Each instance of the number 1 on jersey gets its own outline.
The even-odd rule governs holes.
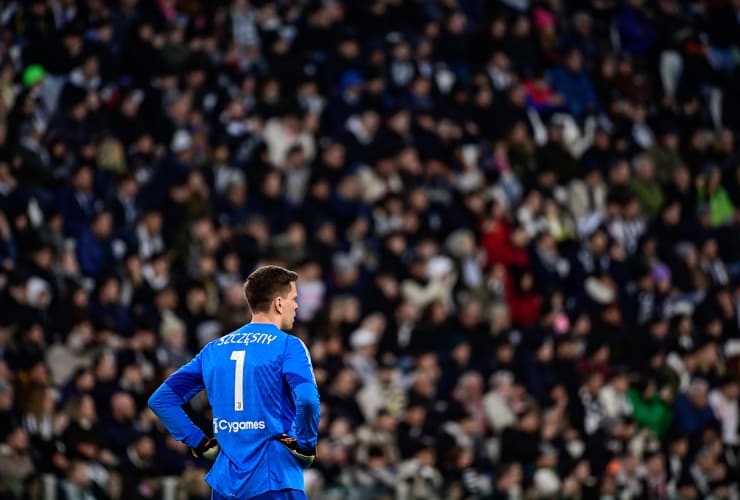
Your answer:
[[[244,365],[246,350],[238,350],[236,351],[232,351],[230,359],[236,361],[234,379],[234,411],[244,411],[243,388]]]

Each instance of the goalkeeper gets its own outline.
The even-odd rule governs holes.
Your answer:
[[[174,437],[192,448],[194,455],[216,460],[205,479],[213,489],[213,500],[282,499],[306,499],[302,469],[314,461],[319,419],[319,396],[308,351],[301,340],[284,332],[292,328],[297,308],[296,273],[277,266],[264,266],[253,272],[245,282],[244,289],[253,320],[236,331],[209,343],[188,363],[168,377],[149,399],[149,405]],[[181,407],[205,387],[213,415],[213,438],[209,438],[192,423]]]

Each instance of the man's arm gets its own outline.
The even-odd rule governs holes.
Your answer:
[[[205,434],[190,419],[181,407],[191,399],[204,388],[201,365],[201,353],[169,376],[161,386],[153,393],[148,402],[149,406],[176,440],[181,441],[195,450],[206,438]]]
[[[296,337],[288,336],[283,367],[283,376],[293,392],[293,397],[296,408],[296,418],[295,422],[297,446],[300,450],[309,450],[315,448],[317,442],[320,408],[319,394],[312,368],[309,352],[301,340]]]

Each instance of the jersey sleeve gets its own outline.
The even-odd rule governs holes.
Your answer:
[[[295,424],[297,444],[302,449],[310,449],[316,446],[318,431],[320,408],[319,395],[308,350],[303,342],[296,337],[288,336],[283,367],[283,376],[292,391],[296,409],[296,417]]]
[[[202,372],[202,351],[188,363],[169,376],[161,386],[153,393],[148,402],[149,406],[165,426],[173,437],[194,449],[205,437],[204,432],[193,423],[181,407],[185,404],[204,388]]]

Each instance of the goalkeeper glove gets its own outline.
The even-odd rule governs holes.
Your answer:
[[[192,455],[197,458],[204,458],[209,460],[214,461],[220,452],[220,448],[217,441],[215,439],[205,437],[200,443],[197,447],[191,450]]]
[[[303,465],[308,466],[312,465],[316,457],[316,451],[315,447],[308,450],[299,449],[296,438],[291,437],[286,434],[282,434],[276,438],[281,444],[287,448],[294,457],[300,461]]]

